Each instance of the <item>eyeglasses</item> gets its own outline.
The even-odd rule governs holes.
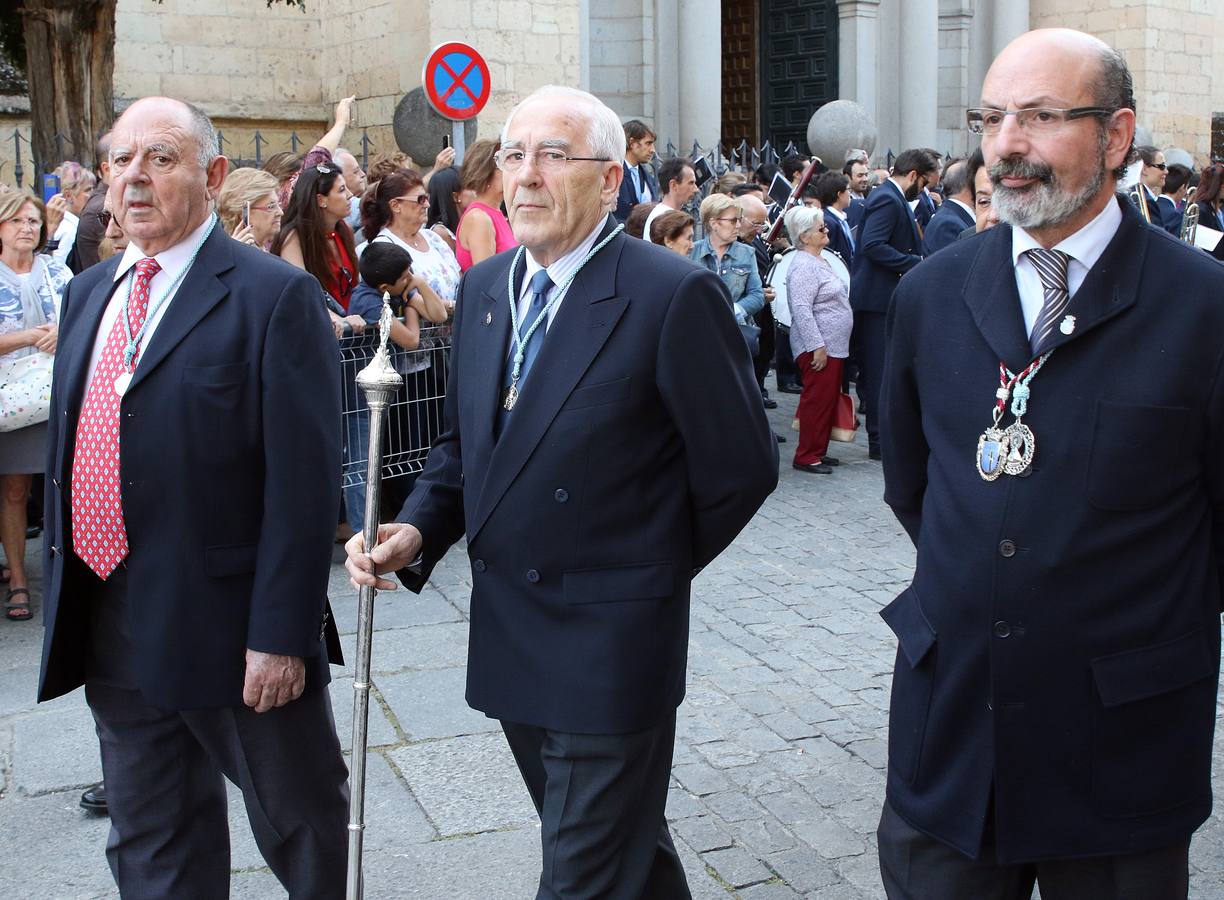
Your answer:
[[[744,224],[754,229],[759,230],[765,227],[767,223],[764,221],[759,222],[750,220],[744,220],[743,224]]]
[[[1099,107],[1081,107],[1068,109],[1046,108],[1029,108],[1014,110],[1003,110],[987,108],[975,108],[966,110],[966,122],[970,133],[995,135],[1000,131],[1007,116],[1014,116],[1020,128],[1030,134],[1051,133],[1058,131],[1066,122],[1077,118],[1111,116],[1116,110]]]
[[[715,218],[715,221],[722,222],[731,222],[737,224],[737,225],[741,222],[741,218],[738,217],[734,218],[725,217]]]
[[[111,211],[103,210],[97,214],[97,219],[104,232],[108,228],[111,221],[112,221],[113,215]]]
[[[429,200],[428,194],[422,194],[414,197],[404,196],[393,198],[393,200],[398,200],[407,201],[419,206],[424,207],[428,206],[430,201]]]
[[[554,172],[560,170],[567,162],[582,161],[612,162],[610,158],[570,156],[560,149],[550,148],[540,148],[533,150],[514,149],[500,149],[495,156],[496,165],[501,171],[511,174],[518,172],[527,161],[528,156],[532,157],[535,167],[542,171]]]
[[[272,215],[274,215],[279,212],[283,212],[283,209],[277,201],[273,201],[268,204],[263,206],[252,206],[250,211],[262,211]]]
[[[819,233],[824,234],[829,234],[829,229],[827,225],[823,225],[816,229]]]
[[[1151,167],[1159,169],[1166,172],[1168,167],[1166,163],[1154,163],[1149,165]]]
[[[13,223],[19,230],[27,227],[33,230],[37,230],[41,228],[42,224],[42,220],[37,218],[21,218],[16,217],[6,220],[6,223]]]

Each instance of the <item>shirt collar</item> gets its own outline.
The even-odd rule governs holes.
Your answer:
[[[904,201],[908,203],[913,202],[905,198],[905,193],[902,187],[894,177],[891,176],[886,180],[893,185],[893,186],[901,196]]]
[[[824,210],[825,213],[833,213],[839,221],[845,221],[845,214],[833,207],[829,207]]]
[[[968,204],[953,197],[949,197],[944,201],[949,203],[949,201],[958,205],[967,212],[972,219],[976,220],[975,212]]]
[[[1111,197],[1101,212],[1090,222],[1052,248],[1066,254],[1090,271],[1111,241],[1122,221],[1122,212],[1115,198]],[[1013,266],[1017,263],[1026,250],[1041,248],[1041,244],[1021,228],[1012,227],[1012,246]]]
[[[211,214],[202,224],[178,243],[153,257],[158,263],[162,272],[173,272],[177,274],[179,270],[186,266],[191,259],[196,247],[207,230],[212,219]],[[113,276],[116,282],[126,275],[137,262],[145,257],[144,252],[130,241]]]
[[[545,267],[554,285],[560,285],[581,265],[595,244],[597,239],[607,222],[606,218],[600,220],[587,237],[573,249],[546,267],[537,262],[529,249],[524,253],[526,266],[522,285],[526,289],[535,273]]]

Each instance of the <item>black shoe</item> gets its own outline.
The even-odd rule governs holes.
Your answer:
[[[882,451],[878,448],[869,448],[868,456],[870,460],[882,460]]]
[[[34,524],[27,527],[25,534],[27,539],[32,539],[36,538],[42,534],[43,528],[41,524]]]
[[[823,457],[822,462],[827,465],[836,467],[840,465],[840,460],[836,458],[827,456],[827,455]]]
[[[764,408],[768,410],[772,410],[778,408],[778,402],[765,396],[763,399]]]
[[[108,809],[104,782],[99,782],[86,789],[82,794],[80,800],[81,808],[96,814],[107,815]]]
[[[787,438],[783,435],[774,431],[774,436],[777,443],[783,443],[787,442]]]
[[[778,391],[782,393],[793,394],[802,394],[802,388],[799,384],[786,384],[778,386]]]
[[[817,474],[832,474],[832,468],[822,462],[817,464],[805,464],[793,463],[792,467],[797,470]]]

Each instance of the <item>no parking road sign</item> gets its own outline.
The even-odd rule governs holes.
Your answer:
[[[477,115],[488,101],[491,89],[491,81],[487,63],[475,49],[463,42],[448,42],[434,49],[425,63],[422,78],[425,94],[433,108],[441,115],[454,121],[467,120]]]

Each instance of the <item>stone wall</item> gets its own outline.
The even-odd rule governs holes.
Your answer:
[[[1031,0],[1031,27],[1066,26],[1091,33],[1123,52],[1134,77],[1139,123],[1150,129],[1159,147],[1180,146],[1194,155],[1200,166],[1209,162],[1211,114],[1224,108],[1224,56],[1212,53],[1224,40],[1224,23],[1217,0],[1163,0],[1158,4],[1141,4],[1128,0]]]

